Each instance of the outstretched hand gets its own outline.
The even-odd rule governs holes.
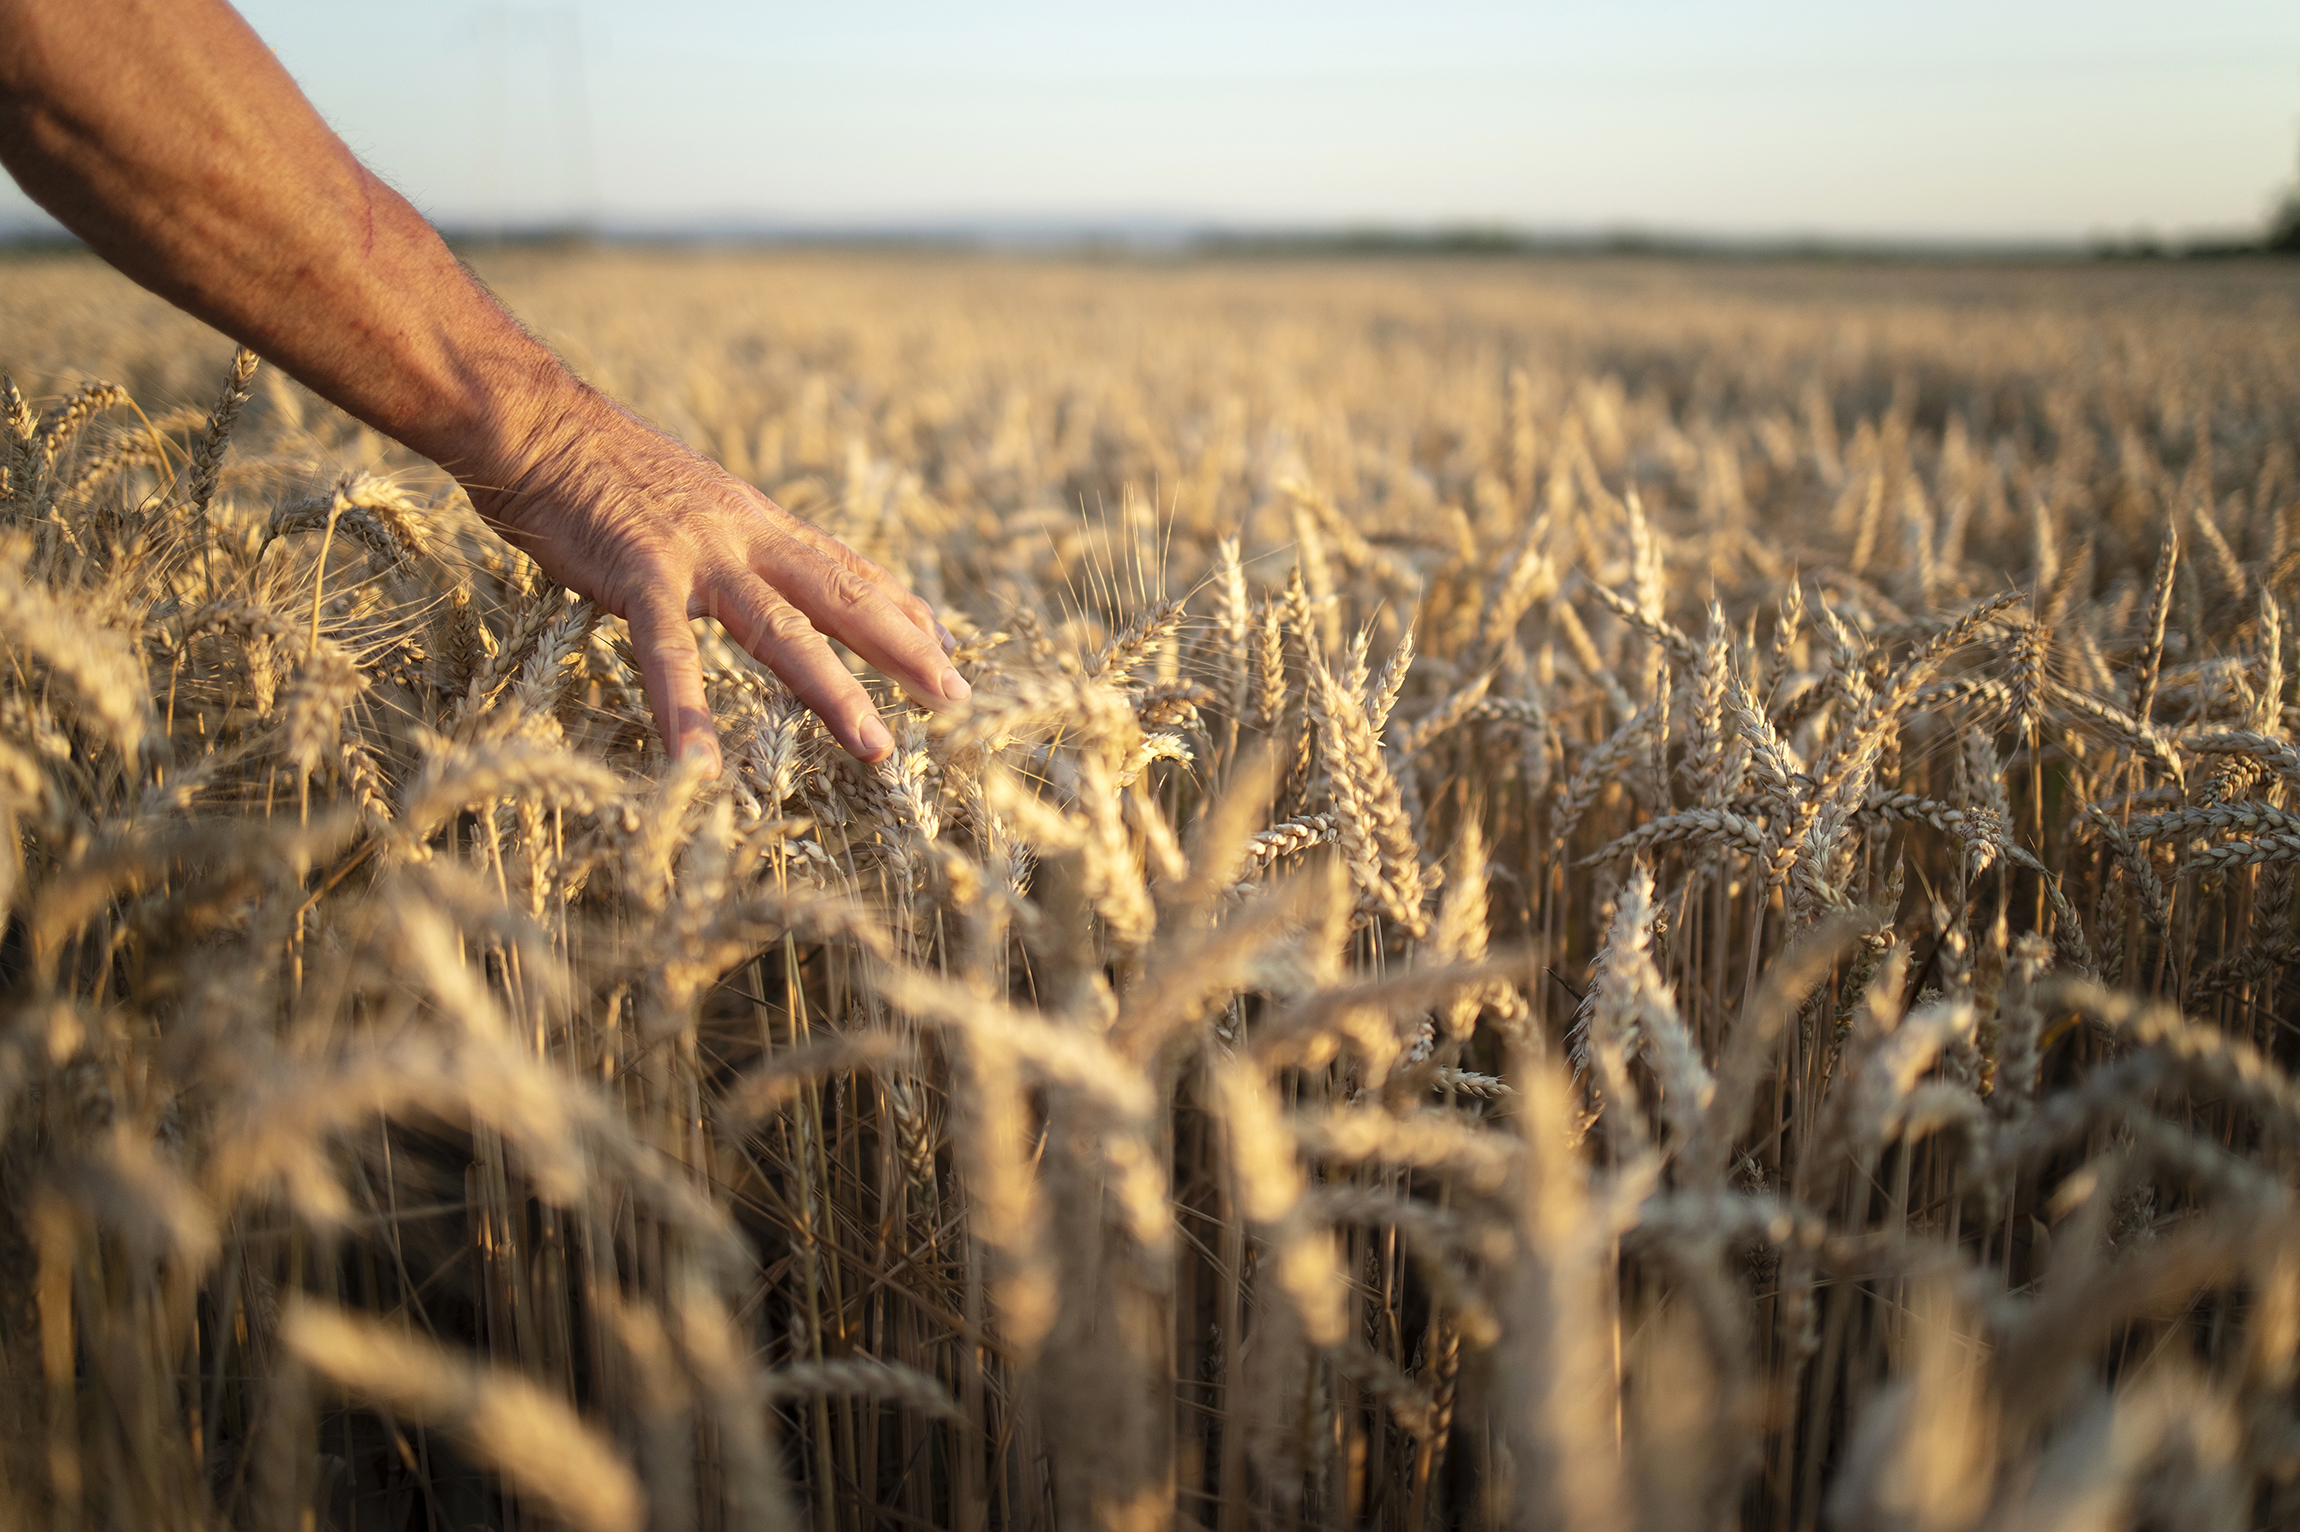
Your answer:
[[[865,689],[830,645],[835,638],[896,683],[920,706],[938,708],[966,700],[971,689],[948,660],[953,641],[926,605],[883,569],[592,391],[583,390],[500,485],[470,485],[479,512],[537,561],[544,572],[627,622],[658,728],[673,759],[699,754],[717,765],[718,749],[690,618],[715,617],[739,645],[773,671],[849,753],[869,762],[886,754],[893,742]]]
[[[892,747],[867,694],[829,644],[835,637],[929,708],[967,697],[930,610],[885,572],[579,383],[465,272],[421,214],[364,168],[310,107],[271,53],[223,0],[0,0],[0,161],[26,191],[127,275],[243,342],[352,414],[459,474],[479,510],[558,579],[627,621],[663,742],[674,758],[719,755],[689,619],[712,616],[824,720],[842,747],[867,761]]]

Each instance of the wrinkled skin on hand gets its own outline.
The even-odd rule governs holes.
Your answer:
[[[947,659],[953,642],[927,605],[881,568],[590,390],[585,390],[537,440],[527,462],[494,486],[465,481],[481,514],[532,557],[549,577],[585,595],[627,622],[658,726],[674,760],[698,752],[715,765],[719,754],[689,618],[711,616],[825,722],[841,746],[862,760],[877,760],[892,743],[864,688],[831,647],[833,637],[900,685],[916,704],[935,709],[966,700],[970,689]]]
[[[480,511],[556,578],[627,621],[665,748],[675,757],[719,758],[689,618],[713,616],[824,719],[841,746],[867,760],[886,754],[891,738],[827,639],[839,639],[928,707],[966,697],[930,611],[887,574],[584,386],[464,271],[427,220],[364,167],[319,117],[263,43],[222,0],[0,0],[0,160],[20,186],[126,275],[246,344],[351,414],[458,474]]]

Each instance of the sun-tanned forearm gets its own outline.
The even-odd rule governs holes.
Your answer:
[[[825,640],[838,638],[928,707],[964,699],[968,689],[944,657],[950,641],[928,609],[888,574],[583,386],[470,278],[415,209],[371,174],[325,125],[262,42],[223,0],[0,0],[0,161],[33,197],[131,278],[249,345],[331,401],[458,475],[478,509],[558,578],[627,620],[665,745],[675,754],[716,750],[689,618],[710,615],[779,675],[850,751],[874,759],[890,746],[870,700]]]
[[[365,168],[326,127],[263,43],[229,7],[171,0],[0,0],[0,156],[24,187],[123,273],[251,346],[343,409],[453,470],[485,477],[576,401],[574,380],[470,279],[421,215]]]

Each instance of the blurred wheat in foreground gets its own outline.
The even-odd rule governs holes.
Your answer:
[[[0,270],[0,665],[0,1526],[48,1529],[1509,1528],[2243,1529],[2300,1523],[2300,1094],[2289,1075],[2300,776],[2289,681],[2300,576],[2300,310],[2288,275],[1685,272],[1665,267],[1149,269],[593,258],[504,266],[494,276],[588,374],[906,577],[950,616],[978,700],[962,715],[890,714],[897,753],[862,769],[712,628],[703,637],[730,768],[710,783],[662,765],[620,625],[550,587],[481,527],[443,479],[90,266],[58,260]]]

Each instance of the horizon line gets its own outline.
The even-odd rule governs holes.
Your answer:
[[[1632,223],[1548,227],[1499,219],[1398,220],[1348,219],[1259,222],[1160,215],[973,215],[843,218],[727,213],[656,217],[566,215],[518,218],[434,218],[433,225],[456,250],[558,246],[935,249],[981,253],[1207,256],[1296,255],[1368,256],[1389,255],[1626,255],[1749,258],[2071,259],[2222,256],[2277,253],[2264,226],[2161,232],[2145,228],[2074,235],[1861,233],[1814,230],[1722,231]],[[36,217],[0,223],[0,251],[86,249],[85,243],[53,220]]]

